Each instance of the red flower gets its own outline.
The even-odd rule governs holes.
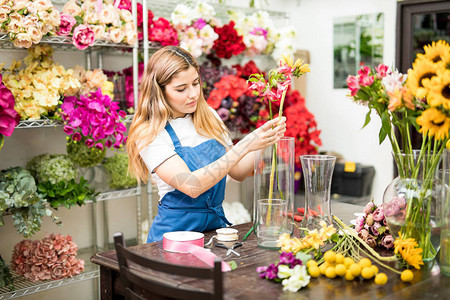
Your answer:
[[[254,61],[252,60],[251,60],[244,65],[245,66],[237,65],[231,66],[237,70],[237,72],[236,76],[241,77],[247,80],[252,74],[260,73],[264,74],[256,65]]]
[[[216,55],[220,58],[224,58],[229,59],[233,55],[237,55],[246,49],[242,36],[239,36],[237,32],[234,28],[235,23],[232,20],[230,23],[221,27],[215,27],[214,30],[220,37],[214,42],[213,48],[216,52]]]
[[[158,42],[162,44],[160,45],[166,46],[170,45],[177,46],[179,43],[178,39],[178,35],[175,29],[171,25],[169,21],[161,17],[152,23],[153,25],[149,34],[149,40],[153,42]]]

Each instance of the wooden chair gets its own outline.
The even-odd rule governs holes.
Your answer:
[[[141,300],[158,298],[159,299],[222,299],[223,295],[223,280],[220,259],[216,258],[214,264],[214,268],[201,268],[184,266],[157,261],[141,255],[131,250],[126,247],[122,233],[114,233],[114,239],[115,247],[117,254],[120,270],[120,277],[124,287],[126,299],[137,299]],[[212,291],[207,291],[194,288],[188,288],[180,287],[167,280],[162,279],[158,276],[153,276],[149,273],[145,272],[145,269],[160,272],[160,274],[175,275],[183,276],[192,281],[196,278],[201,279],[212,279],[213,287]]]

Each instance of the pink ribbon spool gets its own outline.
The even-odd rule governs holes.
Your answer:
[[[163,235],[163,249],[166,251],[180,253],[190,253],[209,265],[213,267],[216,255],[207,249],[204,248],[204,234],[198,232],[188,231],[176,231],[174,232],[168,232]],[[222,262],[222,272],[230,271],[231,267],[226,263]]]

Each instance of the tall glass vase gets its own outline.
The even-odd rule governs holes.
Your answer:
[[[332,177],[335,165],[336,157],[328,155],[301,155],[301,161],[305,186],[305,215],[301,226],[309,230],[320,229],[322,220],[328,225],[332,225],[331,212],[331,204],[330,197]]]
[[[441,216],[442,196],[442,181],[438,175],[438,170],[441,158],[441,154],[426,154],[417,150],[409,154],[399,153],[394,153],[394,158],[400,175],[394,179],[387,187],[383,196],[383,208],[387,224],[391,233],[396,238],[401,234],[403,239],[410,238],[414,238],[418,245],[423,250],[422,257],[425,262],[434,259],[440,247]]]
[[[295,142],[293,137],[284,137],[279,140],[276,145],[271,146],[257,153],[255,158],[254,177],[254,211],[253,216],[255,232],[258,237],[258,246],[265,248],[270,248],[275,249],[278,238],[283,233],[292,234],[293,230],[294,196],[294,168]],[[286,211],[281,213],[285,216],[283,227],[264,232],[257,232],[262,222],[261,215],[262,211],[258,212],[258,200],[267,199],[267,210],[265,213],[264,228],[270,228],[271,218],[276,203],[277,211],[280,204]],[[279,219],[276,223],[280,224]]]

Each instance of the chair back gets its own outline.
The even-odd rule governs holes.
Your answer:
[[[214,262],[214,268],[200,268],[173,264],[154,260],[144,256],[126,247],[123,235],[122,233],[114,233],[114,241],[120,269],[120,277],[124,286],[126,299],[149,299],[142,295],[152,295],[151,299],[157,298],[161,299],[223,299],[223,279],[220,259],[216,258]],[[149,271],[156,271],[160,274],[175,275],[186,277],[191,280],[197,278],[205,281],[212,280],[213,284],[213,289],[209,290],[205,290],[193,287],[186,288],[165,278],[149,273]]]

